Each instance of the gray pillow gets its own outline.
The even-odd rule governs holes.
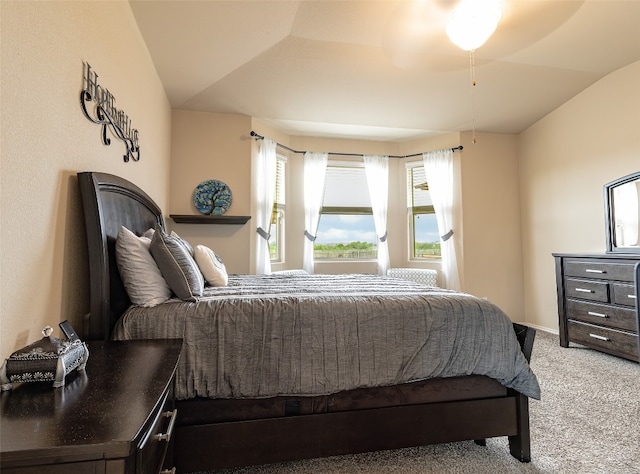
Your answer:
[[[194,256],[194,250],[190,243],[184,239],[179,236],[175,231],[171,231],[170,235],[176,239],[187,249],[191,256]]]
[[[168,285],[178,298],[187,301],[197,301],[197,297],[202,296],[204,289],[204,278],[195,261],[179,237],[168,235],[158,229],[154,234],[150,246],[150,251]]]

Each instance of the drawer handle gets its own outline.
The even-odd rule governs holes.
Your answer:
[[[585,272],[588,273],[604,274],[607,272],[603,270],[590,269],[586,269]]]
[[[602,318],[606,318],[605,319],[609,317],[608,315],[601,313],[600,313],[590,311],[589,310],[588,315],[599,317]]]
[[[166,433],[161,433],[154,435],[154,439],[161,441],[170,441],[170,440],[174,427],[177,416],[177,408],[172,411],[163,412],[163,416],[166,417],[171,418],[167,429]]]
[[[636,299],[636,295],[634,295],[630,294],[629,296],[628,294],[628,298],[632,299]]]
[[[160,474],[175,474],[176,472],[176,468],[174,467],[170,469],[161,470]]]
[[[604,341],[610,341],[610,338],[603,336],[591,333],[590,332],[589,336],[595,339],[596,339]]]
[[[594,293],[594,291],[589,289],[579,288],[575,288],[575,291],[579,292],[588,293]]]

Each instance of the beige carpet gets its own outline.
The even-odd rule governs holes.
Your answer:
[[[635,363],[576,346],[566,349],[559,347],[558,336],[538,331],[532,358],[532,366],[539,379],[542,390],[542,401],[530,401],[532,463],[520,463],[509,455],[507,438],[488,439],[486,447],[476,446],[473,441],[292,462],[231,470],[216,471],[220,474],[238,474],[243,473],[276,474],[310,473],[317,474],[359,473],[460,473],[488,474],[505,473],[596,473],[619,474],[640,473],[640,365]]]

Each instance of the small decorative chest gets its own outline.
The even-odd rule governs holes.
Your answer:
[[[49,326],[43,329],[43,338],[11,354],[4,362],[0,368],[1,391],[12,390],[12,383],[23,382],[37,382],[52,381],[54,388],[63,387],[65,383],[65,376],[73,370],[84,370],[89,354],[86,344],[79,339],[71,340],[63,340],[51,336],[52,330]]]

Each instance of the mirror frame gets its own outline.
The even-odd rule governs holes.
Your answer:
[[[604,185],[605,216],[606,230],[606,239],[607,253],[624,253],[631,254],[640,253],[640,247],[617,247],[615,244],[615,227],[613,190],[617,187],[633,181],[640,180],[640,172],[636,172],[615,180]]]

